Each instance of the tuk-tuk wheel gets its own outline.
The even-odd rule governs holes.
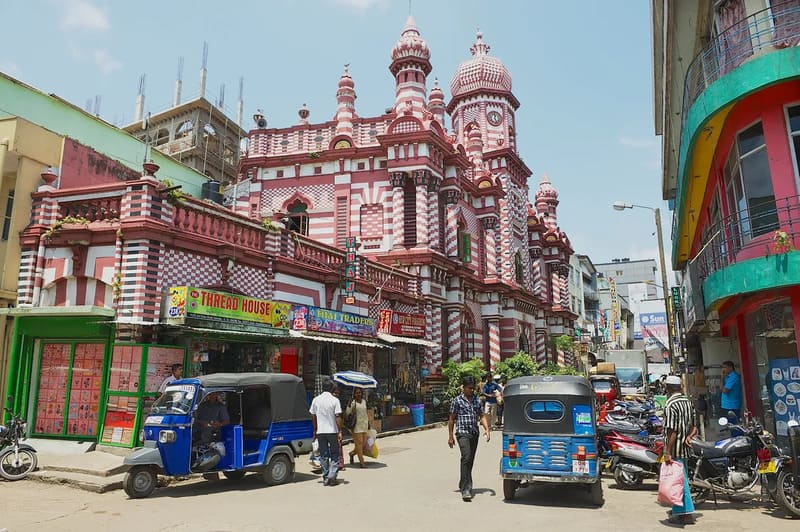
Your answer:
[[[602,486],[602,482],[599,478],[596,482],[591,485],[590,492],[591,500],[592,504],[599,506],[604,503],[603,491]]]
[[[237,470],[235,471],[223,471],[223,475],[228,479],[234,481],[241,480],[245,475],[247,471],[241,470]]]
[[[294,474],[294,469],[291,461],[286,455],[278,454],[273,456],[269,463],[265,468],[263,474],[264,481],[269,485],[279,485],[290,481]]]
[[[154,490],[157,484],[157,474],[155,469],[150,466],[133,466],[126,474],[123,483],[124,492],[131,498],[144,498],[149,496]]]
[[[516,491],[519,485],[519,481],[512,479],[503,479],[503,492],[505,500],[514,500]]]

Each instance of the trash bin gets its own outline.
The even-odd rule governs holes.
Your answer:
[[[410,409],[413,425],[418,427],[424,425],[424,404],[410,404]]]

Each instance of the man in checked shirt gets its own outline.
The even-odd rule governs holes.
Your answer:
[[[475,384],[474,378],[466,375],[462,380],[462,393],[451,402],[448,426],[449,435],[448,446],[453,448],[457,439],[461,455],[459,488],[463,501],[468,502],[473,498],[472,487],[472,470],[479,437],[478,422],[483,426],[486,441],[490,441],[490,430],[488,422],[478,399],[474,394]]]

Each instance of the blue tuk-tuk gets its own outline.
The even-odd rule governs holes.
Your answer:
[[[296,455],[311,452],[313,429],[303,381],[295,375],[275,373],[220,373],[173,381],[156,401],[144,423],[144,447],[129,454],[124,461],[130,468],[124,479],[123,489],[132,498],[148,497],[157,485],[157,475],[182,476],[194,473],[221,473],[231,480],[241,479],[247,472],[259,472],[269,486],[288,482],[293,478]],[[207,411],[210,405],[218,415],[223,408],[227,414],[228,423],[198,423],[198,413]],[[209,405],[207,401],[220,404]]]
[[[539,482],[584,484],[590,490],[592,503],[599,505],[603,504],[603,497],[597,445],[595,410],[595,394],[588,380],[577,376],[528,376],[511,379],[504,389],[504,423],[500,472],[503,478],[504,498],[508,501],[514,499],[516,491],[521,486]]]

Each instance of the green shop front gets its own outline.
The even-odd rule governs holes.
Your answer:
[[[28,422],[30,435],[35,437],[96,442],[105,444],[132,447],[138,443],[138,431],[142,421],[142,415],[157,396],[160,384],[172,364],[185,361],[185,349],[177,346],[128,343],[114,343],[115,327],[112,310],[98,307],[40,307],[27,309],[13,309],[14,322],[8,388],[14,399],[13,410],[23,413]]]
[[[184,367],[184,375],[192,376],[222,372],[280,372],[302,375],[302,359],[298,342],[290,337],[289,324],[290,304],[255,298],[239,294],[210,289],[187,286],[171,287],[163,312],[163,324],[159,326],[159,342],[185,347],[188,361]]]

